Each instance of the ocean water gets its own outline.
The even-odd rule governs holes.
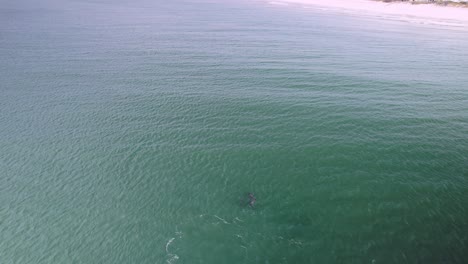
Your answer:
[[[228,1],[201,0],[153,1],[67,0],[23,1],[1,3],[0,8],[0,263],[263,263],[468,263],[468,31],[311,8],[272,5],[261,1]],[[246,207],[246,193],[253,192],[257,199],[255,208]]]

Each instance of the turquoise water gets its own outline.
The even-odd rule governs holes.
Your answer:
[[[278,6],[252,1],[121,1],[48,0],[41,3],[22,1],[0,5],[0,94],[0,258],[2,263],[403,263],[466,263],[468,256],[468,76],[468,34],[464,31],[349,15],[329,11]],[[246,192],[254,192],[258,202],[254,209],[245,206]]]

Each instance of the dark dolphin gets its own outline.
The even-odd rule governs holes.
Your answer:
[[[248,193],[248,196],[249,200],[248,205],[253,208],[254,208],[254,207],[256,200],[255,196],[251,193]]]

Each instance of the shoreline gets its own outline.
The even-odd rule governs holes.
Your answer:
[[[425,20],[424,22],[416,21],[420,23],[429,24],[444,25],[467,28],[468,30],[468,8],[452,6],[453,5],[443,5],[428,3],[415,3],[394,1],[386,2],[379,0],[329,0],[325,1],[321,0],[275,0],[268,2],[272,4],[299,5],[306,7],[314,7],[330,9],[341,11],[349,11],[357,13],[362,13],[380,16],[387,16],[391,18],[395,18],[407,20]]]
[[[371,0],[374,1],[388,3],[405,3],[413,5],[433,5],[451,7],[464,8],[468,8],[468,4],[464,2],[447,1],[443,2],[438,1],[436,2],[419,1],[415,0],[416,1],[400,0]]]

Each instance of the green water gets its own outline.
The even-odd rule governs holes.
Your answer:
[[[466,263],[468,258],[468,51],[468,32],[329,11],[278,6],[252,1],[122,1],[48,0],[40,3],[24,1],[0,4],[0,263],[426,263]],[[245,206],[246,192],[254,192],[258,202],[254,209]]]

